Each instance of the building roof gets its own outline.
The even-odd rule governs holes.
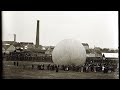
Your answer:
[[[104,54],[104,57],[107,58],[118,58],[118,53],[106,53],[102,53],[102,56]]]
[[[88,43],[82,43],[83,46],[89,46]]]
[[[5,49],[3,46],[2,48],[3,52]]]
[[[91,54],[86,54],[87,57],[95,57],[95,54],[89,53]]]
[[[20,42],[20,44],[24,44],[25,45],[29,44],[33,45],[33,42]]]
[[[54,48],[53,45],[51,48],[51,46],[47,48],[47,52],[48,51],[52,52]]]
[[[50,46],[51,49],[54,49],[56,47],[54,46]]]
[[[45,48],[46,50],[50,47],[48,46],[42,46],[42,48]]]
[[[6,50],[11,46],[9,45],[2,45],[2,47]]]
[[[13,41],[2,41],[2,43],[3,45],[8,44],[13,44],[15,42]]]
[[[39,48],[30,48],[28,49],[24,50],[26,51],[35,52],[42,53],[40,52],[45,52],[47,50],[42,50]]]
[[[20,42],[19,44],[18,42],[13,45],[16,47],[21,47]]]

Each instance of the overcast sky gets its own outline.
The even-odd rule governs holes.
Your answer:
[[[118,48],[118,12],[116,11],[3,11],[2,14],[2,36],[4,41],[7,40],[7,41],[10,40],[10,41],[14,40],[13,35],[14,34],[16,34],[16,40],[19,42],[31,42],[35,43],[36,36],[36,32],[37,20],[40,20],[40,44],[43,45],[55,45],[59,42],[64,39],[70,38],[74,38],[80,40],[81,43],[88,43],[91,48],[92,48],[95,46],[103,48]]]

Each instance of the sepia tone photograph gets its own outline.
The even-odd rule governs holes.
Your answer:
[[[3,57],[2,64],[3,67],[2,76],[3,79],[119,79],[119,57],[118,22],[118,11],[2,11],[2,59]]]

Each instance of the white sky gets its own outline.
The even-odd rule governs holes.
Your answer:
[[[36,35],[37,18],[39,21],[40,19],[40,44],[43,45],[55,45],[59,42],[64,39],[70,38],[74,38],[80,40],[81,43],[88,43],[91,48],[92,48],[95,46],[103,48],[118,48],[118,11],[3,11],[2,14],[2,32],[4,42],[6,40],[14,40],[13,35],[15,32],[16,36],[16,40],[19,42],[31,42],[35,43]]]

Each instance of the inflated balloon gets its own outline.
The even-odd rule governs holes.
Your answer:
[[[84,47],[80,42],[80,41],[73,39],[67,39],[63,40],[56,45],[52,53],[52,59],[55,64],[64,65],[72,65],[70,64],[79,65],[83,65],[85,63],[86,59],[86,51]]]

